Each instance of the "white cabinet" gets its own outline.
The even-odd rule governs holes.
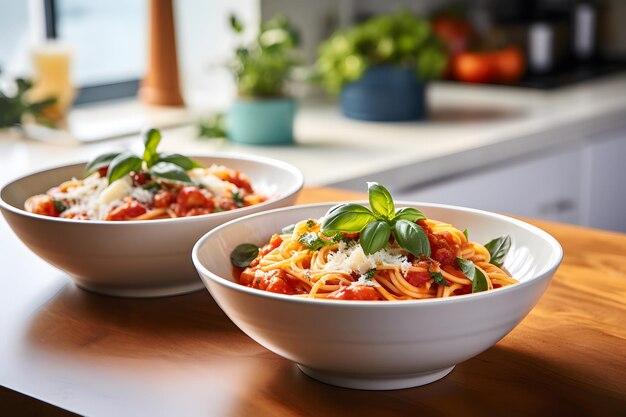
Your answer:
[[[588,226],[626,232],[626,127],[591,138],[584,150],[585,163],[588,170],[586,177],[585,192],[583,196],[582,217],[582,223]]]
[[[470,173],[431,185],[411,190],[393,190],[396,198],[410,200],[458,205],[534,218],[539,218],[563,222],[580,223],[580,198],[582,183],[583,152],[578,148],[550,155],[544,155],[521,161],[516,161],[474,173]]]

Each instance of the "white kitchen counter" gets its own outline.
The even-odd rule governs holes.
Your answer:
[[[439,83],[432,85],[429,92],[431,115],[428,121],[407,123],[378,123],[354,121],[341,117],[335,104],[304,104],[296,119],[297,145],[288,147],[255,147],[236,145],[220,140],[196,139],[196,128],[191,126],[167,129],[160,149],[193,155],[217,152],[253,154],[277,158],[295,165],[304,172],[307,186],[334,185],[364,189],[363,180],[370,179],[392,184],[394,188],[411,187],[493,164],[576,143],[594,134],[626,125],[626,75],[606,78],[552,91],[540,91],[517,88]],[[107,150],[130,148],[138,152],[142,149],[141,141],[135,136],[88,144],[54,144],[22,139],[4,130],[0,135],[0,182],[36,170],[69,162],[85,160]],[[98,110],[89,110],[95,116]]]

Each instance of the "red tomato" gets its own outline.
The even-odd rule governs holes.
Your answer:
[[[188,209],[194,207],[201,207],[206,203],[207,199],[204,195],[200,190],[200,189],[194,186],[185,186],[180,189],[177,198],[177,204],[183,209]]]
[[[425,283],[429,281],[431,278],[430,274],[426,271],[419,271],[409,270],[405,278],[408,283],[416,287],[421,286]]]
[[[58,217],[59,215],[54,204],[54,199],[48,195],[43,194],[30,197],[25,203],[25,207],[27,211],[37,214],[54,217]]]
[[[492,62],[491,53],[463,52],[455,57],[453,60],[453,73],[455,78],[460,81],[472,83],[485,83],[494,81],[496,73]]]
[[[237,188],[242,189],[249,193],[254,193],[250,182],[248,178],[238,170],[233,170],[233,171],[227,179],[225,180],[235,185]]]
[[[381,300],[381,296],[375,288],[363,285],[351,284],[351,285],[342,287],[328,295],[328,299],[349,300],[361,300],[370,301]]]
[[[134,186],[140,186],[146,183],[146,181],[150,178],[148,174],[142,171],[132,171],[130,174],[131,179]]]
[[[427,234],[431,248],[431,258],[443,265],[456,265],[456,258],[459,254],[460,248],[455,242],[451,234],[447,232],[439,232],[434,235],[424,220],[421,220],[417,222],[424,230]]]
[[[118,221],[129,220],[146,213],[147,211],[146,207],[137,201],[133,200],[127,202],[120,206],[114,209],[107,215],[106,220]]]
[[[155,194],[153,198],[153,203],[155,207],[160,208],[168,208],[172,204],[175,199],[175,195],[173,192],[163,189],[159,189]]]
[[[274,234],[270,240],[270,242],[261,248],[259,252],[259,255],[264,256],[276,248],[282,243],[282,239],[278,234]]]
[[[97,171],[99,175],[99,177],[106,177],[108,170],[109,166],[107,165],[103,167],[102,167]]]
[[[508,47],[492,53],[491,56],[493,66],[497,81],[502,82],[508,82],[508,83],[517,81],[524,75],[526,63],[524,55],[519,47]]]

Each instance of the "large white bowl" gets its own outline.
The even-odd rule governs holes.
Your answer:
[[[178,294],[197,290],[203,286],[190,259],[191,250],[195,242],[208,231],[221,224],[244,215],[293,204],[303,184],[303,176],[299,170],[289,164],[268,158],[241,156],[193,157],[206,166],[215,163],[239,170],[249,177],[256,191],[270,196],[269,200],[260,204],[230,211],[192,217],[157,220],[116,222],[63,219],[29,213],[23,209],[24,202],[30,196],[41,193],[73,177],[81,177],[85,163],[60,167],[32,174],[9,183],[0,190],[0,208],[9,225],[26,246],[47,262],[69,274],[80,287],[102,294],[131,297],[151,297]]]
[[[308,205],[268,211],[235,220],[216,228],[204,236],[194,247],[192,256],[199,273],[212,296],[233,322],[250,337],[268,349],[297,364],[302,371],[313,378],[335,385],[351,388],[379,390],[411,387],[430,383],[447,375],[455,365],[488,349],[515,327],[537,303],[562,259],[562,249],[555,239],[536,227],[508,217],[483,211],[442,205],[414,203],[397,203],[398,207],[417,207],[428,217],[449,222],[461,229],[468,228],[472,240],[484,242],[508,233],[513,243],[504,265],[520,283],[491,291],[448,298],[392,302],[312,300],[267,292],[243,286],[233,281],[229,255],[238,244],[248,242],[261,245],[284,226],[304,219],[321,217],[333,204]]]

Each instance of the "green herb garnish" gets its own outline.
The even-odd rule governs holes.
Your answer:
[[[393,200],[388,190],[380,184],[372,182],[367,184],[371,210],[358,204],[351,203],[335,206],[328,211],[322,223],[322,232],[326,234],[335,232],[335,236],[341,232],[348,233],[360,233],[360,242],[365,254],[371,254],[380,250],[387,244],[392,234],[400,247],[417,257],[422,256],[429,257],[431,250],[427,235],[423,229],[414,222],[425,217],[419,210],[412,208],[403,208],[396,211]]]
[[[298,242],[302,245],[311,250],[318,250],[325,246],[330,246],[335,244],[335,242],[323,239],[315,233],[307,232],[302,235],[298,238]]]
[[[487,279],[480,269],[477,268],[472,261],[460,258],[456,258],[456,262],[458,266],[465,276],[472,281],[472,293],[486,291],[488,287]]]
[[[202,167],[202,165],[191,159],[179,154],[164,153],[162,154],[157,152],[157,148],[161,140],[161,135],[158,129],[149,129],[144,134],[144,151],[141,158],[131,152],[113,153],[102,154],[95,158],[86,165],[84,175],[87,176],[95,172],[104,167],[109,166],[106,174],[109,184],[133,172],[145,171],[149,172],[152,176],[166,180],[183,183],[192,183],[186,171],[193,168]]]
[[[511,244],[511,239],[509,235],[504,235],[485,244],[485,247],[489,252],[491,256],[490,263],[498,267],[502,266],[505,258],[510,248]]]
[[[236,190],[232,192],[232,194],[233,200],[237,206],[238,207],[240,208],[243,207],[244,203],[244,199],[243,198],[238,190]]]
[[[448,284],[443,275],[441,272],[436,272],[428,271],[435,284],[437,284],[443,286],[448,286]]]
[[[61,213],[68,209],[68,207],[62,202],[58,200],[55,199],[52,201],[55,208],[55,211],[60,214]]]
[[[248,243],[244,243],[237,246],[231,253],[231,262],[234,266],[241,267],[248,267],[251,263],[258,255],[259,251],[259,247],[253,244]]]

